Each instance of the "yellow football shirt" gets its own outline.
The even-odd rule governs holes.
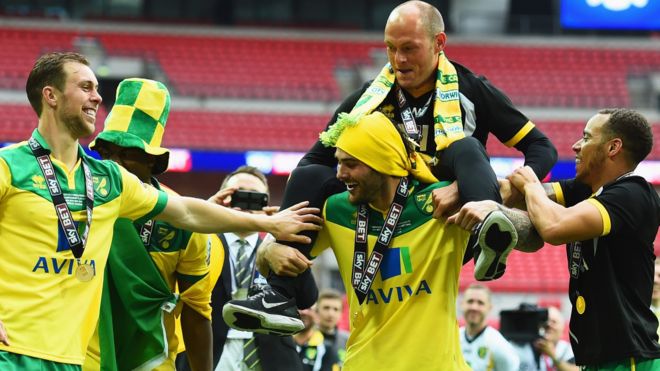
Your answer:
[[[93,176],[95,197],[92,222],[86,247],[80,260],[75,259],[62,232],[41,171],[26,141],[0,150],[0,255],[2,259],[0,266],[0,318],[6,327],[11,346],[0,345],[0,350],[63,363],[82,364],[87,346],[98,319],[103,276],[111,241],[114,222],[119,217],[134,219],[152,217],[162,211],[167,202],[167,195],[151,187],[145,187],[136,177],[112,162],[100,161],[88,156],[79,147],[79,157],[85,157]],[[64,195],[80,230],[84,229],[86,214],[84,210],[84,175],[79,161],[70,171],[62,162],[51,158]],[[78,280],[74,274],[80,263],[87,263],[94,267],[96,274],[88,283]],[[33,136],[47,149],[47,144],[35,129]]]
[[[459,343],[456,307],[459,274],[469,234],[455,225],[448,225],[443,221],[432,218],[431,190],[443,185],[439,183],[420,189],[418,182],[413,182],[413,186],[379,271],[363,304],[359,304],[351,283],[357,208],[349,202],[346,192],[332,196],[326,202],[324,208],[324,228],[313,248],[312,255],[317,256],[325,247],[331,247],[337,259],[340,273],[347,291],[349,306],[351,332],[347,345],[347,351],[343,370],[375,370],[385,368],[389,370],[469,370],[462,356]],[[368,246],[371,254],[384,219],[383,213],[369,208]]]

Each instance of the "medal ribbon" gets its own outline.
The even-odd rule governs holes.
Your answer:
[[[403,176],[400,181],[393,201],[379,233],[375,246],[367,261],[368,243],[368,210],[366,204],[359,205],[356,223],[355,243],[352,273],[352,284],[359,302],[362,305],[379,269],[383,259],[385,252],[389,245],[394,234],[395,229],[399,221],[408,193],[409,179]]]
[[[48,190],[50,194],[60,225],[64,232],[66,239],[75,258],[80,258],[83,254],[86,244],[89,231],[91,227],[94,198],[93,182],[91,173],[84,157],[80,158],[85,178],[85,203],[87,215],[85,229],[82,236],[78,233],[72,215],[64,197],[58,180],[55,174],[55,170],[49,157],[50,151],[42,147],[40,143],[32,136],[28,142],[31,150],[46,180]]]

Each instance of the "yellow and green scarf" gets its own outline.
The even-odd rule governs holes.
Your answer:
[[[444,52],[440,52],[436,80],[436,91],[433,109],[434,123],[434,138],[437,151],[445,150],[452,142],[466,137],[463,131],[462,119],[459,98],[459,87],[456,69],[446,57]],[[364,92],[350,113],[355,118],[371,112],[381,104],[395,83],[395,73],[388,62],[373,82]]]

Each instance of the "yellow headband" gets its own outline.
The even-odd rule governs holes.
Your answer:
[[[409,156],[400,134],[389,119],[380,112],[376,111],[356,119],[346,114],[341,114],[337,122],[321,135],[321,141],[327,146],[334,146],[346,152],[380,173],[393,176],[402,177],[412,174],[413,177],[424,183],[434,183],[438,181],[421,157],[415,151]]]

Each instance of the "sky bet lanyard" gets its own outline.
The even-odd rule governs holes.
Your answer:
[[[404,126],[406,132],[410,138],[419,144],[422,138],[421,138],[412,110],[407,102],[405,97],[401,88],[397,84],[396,88],[397,100],[400,109],[400,113]],[[424,113],[428,108],[433,99],[435,93],[432,93],[428,100],[422,109]]]
[[[72,252],[75,258],[80,258],[83,254],[91,225],[94,200],[94,193],[91,173],[84,158],[81,158],[83,171],[85,178],[85,203],[87,215],[85,229],[81,238],[75,225],[72,215],[64,197],[59,183],[56,177],[54,168],[49,156],[50,151],[42,147],[40,143],[32,136],[28,142],[31,150],[37,161],[46,180],[47,186],[60,224],[64,232]]]
[[[389,245],[401,215],[408,193],[408,178],[402,177],[400,181],[392,204],[382,227],[380,231],[374,248],[367,263],[366,259],[368,250],[368,209],[366,204],[359,205],[356,223],[355,242],[355,247],[352,271],[352,285],[356,293],[359,303],[363,303],[379,269],[383,259],[385,252]]]

